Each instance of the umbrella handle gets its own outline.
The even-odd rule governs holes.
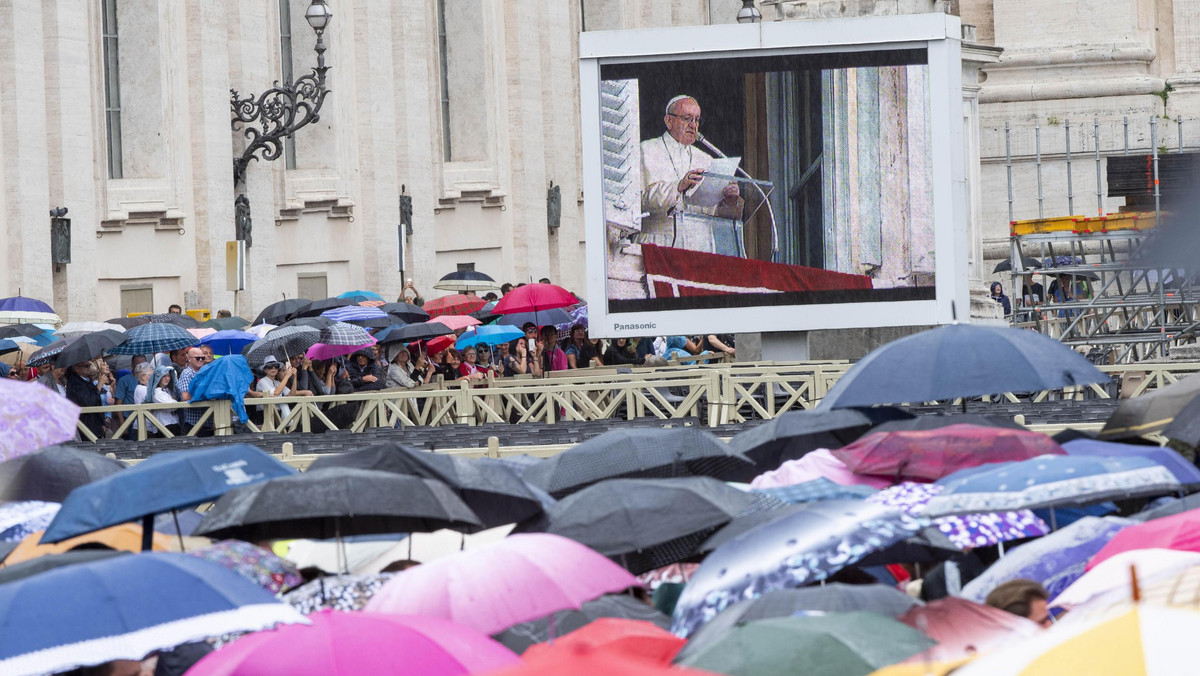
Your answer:
[[[141,551],[146,552],[152,551],[153,541],[154,514],[149,514],[142,517],[142,543]]]

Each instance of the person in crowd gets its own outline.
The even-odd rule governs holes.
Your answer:
[[[423,351],[419,351],[413,365],[412,378],[417,385],[421,385],[430,383],[434,381],[438,373],[438,364]]]
[[[458,369],[460,378],[474,381],[485,380],[487,376],[487,369],[479,367],[477,348],[473,346],[465,348],[462,352],[462,361],[459,365]]]
[[[993,281],[990,286],[990,296],[992,300],[1002,305],[1004,317],[1011,315],[1011,303],[1009,297],[1004,293],[1003,286],[999,281]]]
[[[512,283],[506,283],[502,284],[500,288],[500,294],[502,297],[506,295],[513,290],[514,286]]]
[[[630,339],[626,338],[617,338],[610,343],[604,353],[604,363],[611,366],[630,365],[639,365],[644,363],[644,357],[638,355]]]
[[[177,304],[171,304],[168,309],[168,314],[182,314],[183,311],[181,306]]]
[[[412,376],[413,370],[411,362],[411,356],[407,349],[401,345],[393,345],[394,354],[387,370],[385,384],[387,389],[410,389],[416,387],[417,383]]]
[[[999,585],[989,593],[984,602],[988,605],[1025,618],[1044,627],[1050,626],[1054,621],[1048,611],[1048,593],[1043,585],[1033,580],[1023,579],[1014,579]]]
[[[498,301],[499,298],[495,292],[489,292],[483,296],[484,300],[489,302],[494,301]]]
[[[153,394],[150,384],[155,368],[152,364],[144,361],[134,366],[132,373],[134,380],[134,386],[130,398],[124,402],[137,404],[153,402]],[[136,420],[132,424],[127,438],[136,439],[137,431],[139,426]],[[156,433],[157,429],[149,429],[150,434]]]
[[[232,312],[226,309],[222,309],[217,312],[217,318],[232,318]]]
[[[192,381],[206,363],[203,351],[196,346],[185,350],[186,366],[179,373],[176,380],[177,395],[180,402],[190,402],[192,398],[190,390]],[[198,422],[203,413],[203,409],[199,407],[182,408],[180,412],[181,423],[186,431],[190,431]],[[211,436],[211,429],[204,436]]]
[[[493,358],[495,368],[498,374],[504,377],[511,377],[520,373],[524,373],[525,362],[527,358],[527,351],[526,358],[522,358],[520,365],[521,370],[517,371],[518,365],[518,360],[515,354],[513,354],[513,345],[519,345],[524,342],[520,340],[511,343],[501,343],[496,346]]]
[[[179,403],[175,395],[176,389],[176,375],[174,369],[170,367],[156,367],[149,381],[149,391],[143,403],[154,403],[158,404]],[[180,432],[179,417],[176,409],[156,409],[152,413],[159,423],[173,435],[178,436]]]
[[[291,395],[291,388],[289,384],[294,385],[296,374],[289,365],[281,362],[272,355],[267,357],[264,361],[262,368],[264,376],[258,380],[255,389],[264,397],[285,397]],[[278,404],[277,409],[280,421],[286,419],[290,413],[290,406],[286,404]]]
[[[75,364],[66,370],[64,387],[66,398],[81,407],[95,407],[103,405],[100,388],[107,384],[107,380],[101,380],[99,386],[96,379],[100,376],[94,363],[89,361]],[[79,419],[89,431],[98,438],[104,438],[104,413],[81,413]]]
[[[568,367],[572,369],[583,368],[593,365],[592,360],[596,357],[594,345],[589,342],[585,327],[578,322],[570,328],[568,341],[564,349],[568,362]]]
[[[539,285],[540,284],[551,284],[551,280],[547,277],[543,277],[538,280]]]
[[[732,358],[736,356],[735,340],[733,334],[709,334],[704,337],[700,345],[702,352],[723,353]]]
[[[203,344],[199,348],[202,352],[204,356],[204,360],[205,364],[211,363],[216,359],[212,346],[208,344]]]
[[[416,288],[412,280],[407,280],[403,288],[400,296],[397,300],[401,302],[409,303],[418,306],[423,306],[424,299]]]
[[[290,396],[314,396],[317,392],[310,387],[304,385],[311,385],[314,380],[317,380],[315,373],[312,373],[311,362],[303,353],[289,356],[289,372],[294,373],[293,391]]]
[[[370,347],[354,353],[347,366],[350,382],[355,392],[381,390],[386,387],[385,378],[383,371],[375,359],[374,348]]]
[[[541,374],[557,371],[567,370],[569,366],[567,356],[558,345],[557,329],[553,326],[543,326],[540,330],[541,340],[536,344],[535,359],[540,366]]]
[[[332,360],[322,360],[312,361],[305,358],[304,362],[305,368],[298,376],[297,385],[302,389],[310,390],[316,395],[328,395],[337,393],[335,379],[339,370]]]
[[[447,348],[442,355],[442,363],[440,371],[445,380],[454,380],[462,377],[459,368],[462,362],[462,358],[460,352],[454,348]]]
[[[66,380],[65,382],[66,368],[54,367],[39,367],[38,371],[44,371],[37,378],[38,383],[66,397]]]

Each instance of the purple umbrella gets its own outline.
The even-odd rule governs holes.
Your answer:
[[[983,547],[1011,540],[1043,536],[1050,532],[1050,528],[1030,510],[1021,510],[942,517],[933,520],[933,525],[958,548]],[[914,516],[922,515],[929,501],[943,489],[941,485],[904,482],[865,498],[869,501],[877,502],[898,508]]]
[[[964,587],[961,594],[963,598],[982,603],[993,589],[1004,582],[1016,579],[1031,579],[1042,583],[1049,593],[1052,600],[1085,572],[1088,561],[1120,530],[1135,523],[1127,519],[1112,517],[1086,517],[1051,534],[1015,548]]]
[[[36,384],[0,378],[0,460],[10,459],[31,453],[41,448],[74,439],[80,411],[79,407],[54,391]]]
[[[389,314],[374,307],[368,307],[353,305],[329,309],[320,315],[336,322],[343,322],[365,320],[381,318],[387,319]]]
[[[206,345],[212,348],[214,354],[224,356],[240,354],[247,344],[260,340],[258,335],[238,330],[221,330],[200,339],[198,344],[202,346]]]
[[[1077,439],[1066,443],[1061,447],[1070,455],[1077,455],[1107,457],[1118,457],[1139,456],[1146,457],[1165,467],[1183,484],[1193,484],[1200,483],[1200,471],[1172,449],[1163,447],[1109,442],[1091,439]]]
[[[375,339],[360,345],[334,345],[322,343],[317,343],[308,349],[305,356],[312,360],[325,360],[350,354],[370,347],[376,343]]]

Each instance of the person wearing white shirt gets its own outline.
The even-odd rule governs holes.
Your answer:
[[[285,397],[290,395],[291,390],[288,386],[289,381],[294,383],[296,371],[287,364],[279,361],[273,356],[268,356],[264,362],[263,367],[264,377],[258,380],[256,390],[268,397]],[[284,420],[290,413],[290,406],[286,404],[278,404],[277,409],[279,417],[277,422]]]

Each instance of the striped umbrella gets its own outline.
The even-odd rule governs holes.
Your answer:
[[[457,294],[438,298],[426,302],[423,308],[432,318],[444,315],[465,315],[479,310],[488,302],[477,296],[461,294]]]
[[[388,318],[387,313],[374,307],[367,307],[356,305],[350,305],[327,310],[320,315],[336,322],[344,322],[356,320],[362,320],[384,318]]]
[[[7,298],[0,299],[0,323],[14,324],[19,323],[44,323],[57,324],[61,322],[61,318],[57,315],[51,306],[39,300],[21,296],[15,296]]]
[[[108,353],[126,355],[149,354],[174,350],[194,346],[199,340],[178,325],[167,323],[149,323],[129,329],[126,333],[128,341],[111,349]]]

